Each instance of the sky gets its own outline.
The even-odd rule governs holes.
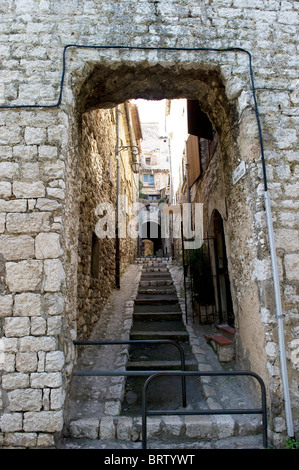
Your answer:
[[[165,100],[159,101],[153,101],[143,100],[132,100],[133,103],[138,105],[139,114],[141,123],[150,122],[160,122],[160,123],[164,121],[165,105]]]

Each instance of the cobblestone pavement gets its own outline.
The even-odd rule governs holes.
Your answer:
[[[141,420],[120,416],[125,384],[125,377],[74,377],[72,388],[68,402],[68,423],[65,430],[65,436],[56,447],[63,449],[93,448],[100,449],[140,449]],[[148,418],[148,448],[159,449],[173,448],[178,449],[193,448],[206,449],[229,448],[262,448],[261,423],[261,415],[210,415],[208,416],[190,416],[186,417],[168,416]],[[129,266],[121,279],[121,288],[113,291],[101,315],[98,323],[90,339],[128,341],[131,328],[135,297],[137,292],[143,262],[137,260],[135,264]],[[183,276],[181,266],[175,263],[169,263],[169,269],[176,287],[192,349],[198,363],[198,370],[202,371],[231,369],[233,365],[224,365],[219,362],[214,352],[204,339],[203,334],[210,332],[211,326],[200,325],[197,319],[193,321],[189,298],[186,304],[182,290]],[[208,409],[256,407],[260,405],[249,394],[245,379],[205,377],[201,377],[202,385]],[[93,346],[85,346],[78,359],[77,370],[125,370],[128,357],[128,345],[114,345],[97,347]],[[171,438],[167,443],[164,437],[159,439],[160,433],[166,428],[170,429]],[[203,431],[203,439],[196,438],[199,426]],[[187,305],[187,322],[184,306]]]

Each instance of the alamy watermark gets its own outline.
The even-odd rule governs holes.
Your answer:
[[[128,237],[133,239],[142,238],[156,238],[159,236],[166,239],[172,238],[177,239],[181,238],[183,233],[186,249],[195,249],[201,247],[203,240],[203,203],[197,203],[193,204],[185,203],[178,205],[169,205],[165,203],[158,204],[152,203],[148,205],[139,202],[131,204],[128,204],[127,196],[119,196],[118,201],[118,209],[117,211],[112,203],[101,203],[95,208],[95,213],[98,218],[95,228],[95,232],[98,238],[102,239],[107,238],[115,238],[117,229],[119,239]],[[148,222],[151,232],[144,236],[144,231]],[[160,230],[156,229],[159,225]]]

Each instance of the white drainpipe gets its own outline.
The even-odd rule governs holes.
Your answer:
[[[294,437],[294,430],[293,426],[292,413],[289,390],[287,369],[285,347],[284,334],[283,317],[278,269],[276,250],[273,228],[273,224],[271,212],[270,198],[267,190],[264,194],[268,231],[272,266],[273,277],[275,296],[278,333],[280,357],[283,391],[285,403],[285,407],[288,437]]]

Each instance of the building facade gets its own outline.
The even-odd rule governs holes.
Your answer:
[[[89,292],[85,313],[78,313],[90,281],[90,273],[80,267],[93,246],[95,258],[97,249],[85,221],[89,213],[105,194],[114,200],[115,189],[109,179],[116,166],[111,130],[117,122],[113,109],[130,99],[186,99],[199,102],[201,109],[208,117],[217,136],[219,156],[211,159],[192,196],[194,202],[205,202],[205,228],[216,232],[222,219],[235,315],[239,330],[239,348],[244,365],[261,375],[267,385],[271,438],[279,446],[299,425],[298,353],[299,315],[298,306],[299,284],[299,174],[297,128],[298,100],[298,65],[296,51],[298,16],[298,2],[275,0],[232,0],[168,1],[132,0],[96,2],[91,0],[6,0],[1,2],[0,73],[0,238],[0,334],[4,358],[1,379],[1,437],[3,445],[32,447],[50,445],[63,426],[65,400],[75,360],[73,341],[91,328],[96,296]],[[94,181],[93,164],[103,179],[103,193],[86,186]],[[91,266],[103,276],[113,277],[105,268],[109,255],[108,240],[101,253],[105,252],[105,264]],[[127,196],[133,199],[134,186],[126,170],[122,180]],[[245,163],[246,174],[234,184],[233,175],[238,176],[239,165]],[[286,359],[281,354],[281,329],[283,325]],[[272,245],[272,224],[276,246]]]
[[[163,134],[161,127],[161,123],[157,122],[142,122],[142,138],[140,161],[141,165],[140,170],[140,203],[144,205],[144,209],[139,212],[140,234],[142,240],[150,240],[152,248],[150,252],[152,255],[157,254],[164,256],[170,256],[170,247],[168,238],[162,237],[161,226],[161,204],[167,204],[169,200],[170,176],[169,145],[168,137]]]

